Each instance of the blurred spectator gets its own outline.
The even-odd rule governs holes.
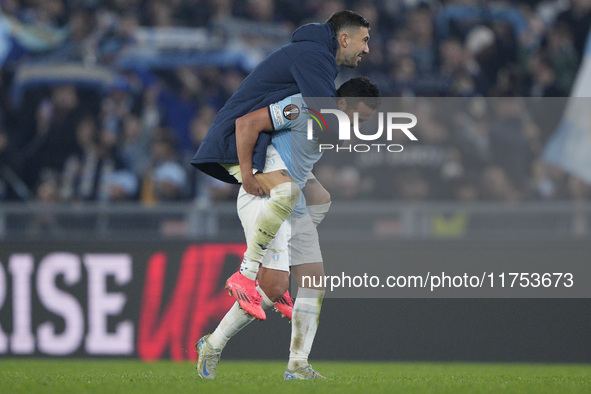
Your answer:
[[[490,125],[489,133],[491,154],[493,163],[503,169],[510,178],[514,185],[517,185],[519,189],[526,189],[531,175],[531,167],[534,156],[534,152],[527,134],[532,132],[526,129],[534,126],[529,123],[529,120],[525,114],[523,106],[515,98],[500,98],[493,102],[493,115]]]
[[[133,44],[135,40],[134,34],[139,25],[139,18],[137,14],[132,12],[126,12],[121,15],[120,20],[108,22],[105,33],[98,42],[99,60],[104,63],[111,63],[116,60],[116,56],[127,46]]]
[[[190,190],[190,194],[199,200],[213,200],[217,201],[234,199],[237,195],[239,187],[236,185],[225,183],[207,175],[200,171],[194,171],[190,168],[188,180]],[[207,106],[201,108],[200,113],[191,121],[191,138],[193,150],[187,151],[183,162],[188,163],[192,158],[194,154],[203,140],[212,121],[216,113],[214,108]]]
[[[408,169],[409,170],[400,171],[396,176],[394,185],[396,188],[400,199],[411,201],[415,201],[428,200],[432,195],[433,191],[431,185],[425,177],[422,172],[416,170]]]
[[[131,89],[130,85],[126,79],[120,76],[114,83],[109,93],[104,99],[102,103],[101,114],[100,114],[103,127],[117,137],[121,133],[122,121],[132,110],[134,105],[134,101],[131,93]]]
[[[576,203],[571,225],[573,233],[577,236],[582,237],[588,235],[590,228],[590,220],[588,212],[584,209],[579,208],[581,204],[587,201],[591,198],[591,185],[579,178],[574,176],[569,179],[569,191],[573,199]]]
[[[153,27],[172,27],[178,25],[178,20],[177,22],[174,16],[174,3],[179,3],[178,1],[152,0],[148,0],[146,7],[146,24]]]
[[[467,50],[477,63],[483,86],[483,91],[486,92],[494,87],[496,82],[496,78],[501,67],[502,67],[500,50],[497,45],[494,32],[488,27],[479,24],[470,30],[466,38],[466,46]]]
[[[531,194],[532,198],[544,201],[559,200],[565,199],[568,192],[568,185],[567,187],[568,178],[564,172],[555,166],[548,165],[538,160],[533,165],[532,189]]]
[[[451,38],[442,42],[439,47],[440,65],[440,72],[442,77],[449,81],[450,87],[450,96],[474,96],[477,92],[477,79],[480,68],[472,56],[470,52],[466,50],[459,39],[455,38]]]
[[[532,57],[531,62],[533,81],[530,94],[534,97],[562,97],[566,95],[566,93],[559,85],[556,78],[556,74],[548,57],[541,55]]]
[[[571,35],[574,39],[574,46],[580,61],[583,56],[586,42],[591,26],[591,3],[587,0],[570,0],[570,6],[564,11],[558,15],[556,23],[561,25],[566,29],[570,30]]]
[[[60,202],[59,189],[59,178],[57,173],[51,170],[45,170],[40,173],[40,179],[35,189],[35,202],[44,208],[48,208]],[[60,229],[58,221],[55,215],[44,209],[34,217],[29,231],[30,231],[32,235],[42,233],[49,236],[54,236],[60,234]]]
[[[420,6],[408,15],[407,25],[406,29],[408,30],[409,38],[412,48],[412,56],[417,66],[418,72],[422,74],[428,74],[434,71],[434,67],[436,62],[436,46],[433,23],[433,17],[430,9],[424,6]]]
[[[25,201],[33,197],[30,190],[20,177],[15,168],[16,166],[15,149],[11,140],[8,134],[0,123],[0,201],[13,200],[18,200]]]
[[[67,24],[68,20],[68,17],[65,0],[45,0],[47,1],[38,2],[38,8],[29,8],[26,13],[27,14],[26,18],[34,19],[36,23],[53,25],[61,27]]]
[[[494,201],[515,202],[520,200],[524,197],[517,189],[510,180],[505,170],[497,166],[489,166],[483,171],[480,185],[482,199],[489,201]]]
[[[552,92],[553,97],[561,97],[567,95],[574,81],[578,67],[579,60],[577,52],[574,47],[573,36],[567,27],[563,24],[558,24],[549,30],[547,38],[547,47],[546,51],[548,55],[548,63],[550,64],[555,75],[555,80],[551,82],[556,86],[556,91]],[[538,74],[538,72],[534,72],[534,76]]]
[[[390,71],[389,76],[392,82],[389,88],[395,95],[402,96],[409,96],[414,95],[414,91],[416,91],[416,86],[418,74],[416,64],[411,56],[404,56],[397,61]]]
[[[453,201],[464,202],[474,202],[480,199],[478,184],[474,177],[468,175],[458,178],[457,178],[450,182],[448,186],[449,186],[450,194],[449,199]]]
[[[274,22],[277,18],[275,10],[275,2],[272,0],[247,0],[243,2],[238,2],[236,5],[238,9],[237,14],[242,17],[256,22]]]
[[[28,185],[35,185],[38,181],[39,174],[42,169],[49,168],[60,172],[67,157],[77,151],[78,147],[76,141],[76,126],[79,116],[79,104],[78,97],[75,87],[68,85],[55,87],[52,91],[51,98],[43,100],[37,108],[34,120],[30,127],[34,127],[35,132],[27,142],[21,153],[24,168],[23,177]]]
[[[138,190],[138,185],[139,183],[136,175],[129,171],[123,170],[115,171],[107,175],[105,181],[105,188],[106,200],[111,202],[132,200],[137,198]]]
[[[154,169],[153,176],[153,188],[156,198],[160,201],[172,201],[181,199],[183,196],[186,184],[187,178],[184,168],[179,163],[171,162],[166,162],[159,165]]]
[[[419,97],[423,96],[475,98],[462,113],[444,108],[425,108],[418,129],[420,144],[405,146],[405,152],[391,156],[368,154],[322,160],[315,170],[336,198],[455,199],[459,201],[588,198],[567,173],[540,164],[540,149],[554,128],[545,119],[558,120],[562,105],[541,103],[532,117],[508,97],[566,97],[571,90],[591,27],[591,0],[538,1],[409,1],[341,0],[296,2],[291,0],[179,0],[35,1],[3,0],[0,6],[0,199],[41,200],[141,200],[145,202],[191,198],[229,200],[237,193],[237,187],[212,180],[189,167],[188,163],[215,115],[261,57],[287,43],[293,29],[303,23],[324,21],[334,12],[351,7],[371,22],[370,56],[355,70],[340,70],[339,83],[357,74],[367,75],[379,85],[383,96]],[[82,76],[64,81],[64,75],[45,75],[43,79],[23,80],[28,65],[78,63],[100,75],[101,84],[92,84]],[[491,106],[478,97],[504,97]],[[22,106],[14,97],[24,90]]]
[[[106,188],[106,182],[115,170],[122,168],[122,162],[110,137],[108,131],[100,131],[93,117],[87,116],[76,125],[76,135],[79,148],[79,152],[69,157],[64,166],[62,180],[61,199],[66,200],[84,201],[95,200],[109,200]]]
[[[122,136],[120,145],[122,159],[125,167],[140,177],[146,170],[149,164],[150,158],[150,141],[153,133],[147,128],[143,126],[140,119],[135,114],[127,114],[123,119]]]
[[[171,201],[186,198],[187,180],[185,171],[185,167],[181,166],[175,144],[174,134],[168,128],[160,128],[156,130],[151,143],[151,162],[144,174],[142,182],[141,199],[144,204],[151,204],[161,201]]]
[[[170,129],[175,134],[175,148],[182,152],[191,149],[190,130],[190,123],[197,111],[197,96],[201,90],[201,82],[191,70],[187,68],[179,68],[170,77],[168,87],[161,90],[158,99],[158,103],[163,115],[162,123]]]

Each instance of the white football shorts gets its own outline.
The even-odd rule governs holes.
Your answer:
[[[273,145],[269,144],[267,149],[265,166],[262,173],[267,173],[282,170],[287,170],[287,168],[279,153]],[[238,182],[242,183],[242,178],[239,164],[229,164],[221,163],[222,166],[227,170],[229,174],[236,178]],[[255,174],[259,171],[253,168],[253,174]]]
[[[290,216],[281,226],[263,258],[262,267],[289,272],[289,266],[323,262],[319,244],[318,232],[309,215],[299,217]],[[260,197],[247,193],[241,186],[237,201],[237,209],[247,240],[254,236],[256,218],[268,200],[267,196]],[[280,155],[273,146],[269,144],[264,173],[287,169]],[[226,166],[229,173],[241,181],[239,165]]]
[[[289,271],[289,266],[323,262],[319,244],[318,232],[309,214],[301,217],[290,216],[281,226],[263,258],[262,266],[266,268],[284,271]],[[255,222],[258,215],[268,201],[268,197],[259,197],[248,193],[241,186],[237,203],[238,214],[245,232],[246,239],[253,237],[256,230]]]

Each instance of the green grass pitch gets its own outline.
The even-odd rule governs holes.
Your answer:
[[[410,363],[402,362],[372,363],[313,362],[313,367],[332,380],[324,381],[282,381],[285,362],[237,361],[223,361],[219,364],[216,381],[205,381],[198,378],[193,364],[164,361],[149,363],[121,360],[6,359],[0,361],[0,393],[27,393],[34,392],[53,393],[78,393],[82,392],[105,393],[213,393],[220,394],[228,392],[299,393],[303,392],[336,393],[358,392],[463,393],[485,392],[490,393],[508,392],[519,393],[591,393],[591,365],[577,364],[514,364],[462,363]]]

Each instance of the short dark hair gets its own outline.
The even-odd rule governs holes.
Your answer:
[[[359,76],[351,79],[341,85],[337,91],[337,96],[345,98],[353,103],[359,102],[363,102],[369,107],[375,110],[381,105],[381,96],[380,91],[376,84],[372,82],[369,78],[363,76]]]
[[[335,34],[338,34],[342,29],[354,27],[365,27],[369,28],[369,23],[364,17],[357,13],[348,9],[343,11],[335,12],[328,18],[326,22],[332,25]]]

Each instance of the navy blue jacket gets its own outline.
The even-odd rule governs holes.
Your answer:
[[[291,35],[291,43],[273,52],[248,75],[237,90],[218,113],[190,164],[211,176],[229,183],[239,183],[219,163],[239,163],[236,144],[235,125],[236,119],[246,114],[269,105],[301,91],[303,97],[336,97],[335,80],[338,70],[335,58],[338,45],[332,26],[327,23],[322,24],[315,23],[302,26]],[[253,168],[262,172],[265,164],[267,147],[272,139],[270,133],[260,133],[253,154]]]

